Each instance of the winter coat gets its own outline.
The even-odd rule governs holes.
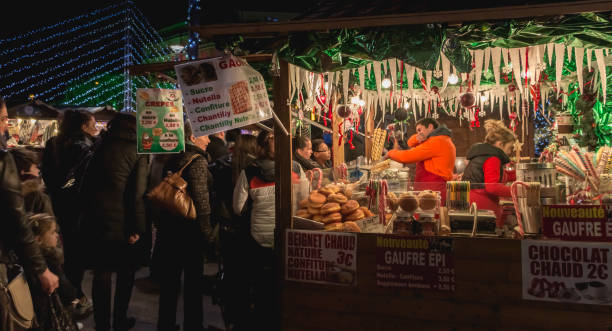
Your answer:
[[[209,186],[212,186],[212,177],[208,169],[208,164],[206,160],[206,152],[190,142],[186,142],[185,153],[175,154],[169,159],[164,167],[164,173],[170,172],[175,173],[179,171],[195,153],[201,156],[194,159],[190,165],[186,167],[182,173],[182,177],[187,183],[187,192],[193,201],[196,212],[196,220],[190,220],[162,211],[162,215],[160,223],[160,231],[164,232],[173,231],[170,229],[176,224],[197,224],[203,239],[202,245],[209,245],[214,240],[213,236],[210,221],[211,208],[209,198]],[[194,228],[187,226],[186,228]]]
[[[24,200],[24,206],[26,212],[35,214],[40,213],[45,213],[50,215],[54,215],[53,207],[51,201],[50,197],[44,192],[44,185],[39,178],[36,178],[26,180],[21,183],[22,189],[22,193]]]
[[[403,163],[414,163],[424,161],[424,169],[447,180],[452,180],[456,156],[456,149],[454,144],[451,139],[452,133],[446,126],[442,125],[431,132],[427,139],[419,144],[416,133],[408,141],[408,145],[412,148],[408,150],[390,150],[387,155],[395,161]],[[419,181],[416,177],[414,181]]]
[[[499,197],[510,197],[510,187],[503,184],[507,181],[508,177],[504,174],[504,165],[510,161],[507,155],[500,149],[488,143],[479,143],[472,146],[468,152],[467,157],[469,162],[463,173],[462,180],[471,182],[472,189],[470,193],[470,198],[471,202],[476,202],[479,209],[485,209],[492,210],[499,214],[501,210],[499,206]]]
[[[315,168],[320,168],[320,166],[317,162],[310,159],[307,159],[303,157],[296,152],[294,152],[293,157],[293,158],[302,168],[305,171],[311,170]]]
[[[118,125],[106,132],[90,163],[85,177],[81,203],[83,207],[83,214],[81,220],[82,236],[87,242],[94,257],[88,258],[94,268],[120,265],[124,262],[133,264],[132,256],[125,250],[132,246],[127,246],[128,237],[135,234],[141,234],[145,231],[146,217],[144,195],[147,189],[148,171],[147,156],[137,154],[136,130],[128,127],[122,127]]]
[[[77,221],[80,211],[79,207],[73,203],[78,198],[78,194],[70,190],[64,190],[60,188],[65,184],[68,174],[83,158],[90,157],[95,147],[94,138],[84,134],[78,134],[68,140],[60,146],[56,137],[51,138],[46,144],[43,152],[41,173],[52,202],[55,215],[56,215],[60,226],[67,231],[66,234],[72,236],[72,232],[77,230]],[[85,167],[86,163],[83,162],[77,175],[79,180],[83,179],[86,171]]]
[[[14,250],[19,258],[19,261],[30,275],[40,275],[48,268],[37,244],[29,226],[25,215],[23,199],[21,195],[20,178],[13,157],[6,151],[0,149],[0,257],[0,263],[5,263],[10,262],[8,255],[9,250]]]
[[[250,213],[251,227],[251,235],[261,246],[269,248],[274,247],[275,211],[275,184],[274,180],[275,168],[274,160],[261,158],[254,161],[251,165],[241,172],[235,187],[233,197],[234,203],[233,207],[235,213],[239,215],[245,212]]]

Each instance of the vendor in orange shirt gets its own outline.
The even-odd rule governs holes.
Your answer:
[[[414,190],[432,190],[441,192],[442,203],[444,206],[446,191],[446,181],[452,180],[456,154],[456,149],[454,144],[451,139],[452,132],[448,128],[432,118],[424,118],[417,122],[416,127],[417,133],[410,137],[408,141],[409,150],[400,150],[396,140],[394,144],[394,149],[387,153],[387,157],[395,161],[403,163],[416,163],[416,167],[414,181]]]

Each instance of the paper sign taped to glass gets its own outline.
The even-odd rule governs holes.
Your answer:
[[[195,61],[175,66],[178,82],[184,96],[185,108],[195,136],[207,135],[240,127],[266,120],[272,117],[272,112],[265,84],[262,75],[250,66],[245,60],[238,57],[228,56]]]

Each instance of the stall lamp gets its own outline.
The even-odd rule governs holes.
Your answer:
[[[382,87],[386,89],[390,88],[391,86],[391,80],[388,78],[384,78],[382,81]]]
[[[329,83],[327,82],[325,82],[324,87],[325,91],[328,91],[329,89]]]
[[[20,124],[22,121],[22,119],[17,119],[17,123]]]
[[[364,107],[365,105],[365,101],[360,99],[358,104],[360,105],[358,106]]]
[[[30,119],[30,123],[34,124],[36,121],[35,119]]]
[[[355,96],[351,97],[351,103],[357,105],[361,104],[360,103],[360,98],[358,96]]]
[[[457,84],[459,78],[458,77],[455,73],[453,73],[449,75],[448,80],[447,78],[448,83],[453,84],[451,85]]]
[[[408,103],[410,102],[405,102],[404,104],[404,108],[407,109],[408,109],[410,104]]]
[[[487,101],[487,99],[488,99],[486,95],[481,95],[480,98],[481,102],[483,102],[483,103]]]

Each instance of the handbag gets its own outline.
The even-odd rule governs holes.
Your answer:
[[[60,188],[65,191],[71,191],[77,194],[80,193],[82,186],[82,178],[94,154],[92,150],[88,150],[73,167],[69,170],[63,183]]]
[[[196,218],[196,213],[193,201],[186,191],[187,186],[187,182],[181,177],[184,170],[192,161],[200,155],[195,153],[181,169],[177,172],[167,176],[145,196],[154,203],[158,204],[172,214],[192,220]]]
[[[18,275],[5,285],[0,282],[0,330],[9,331],[16,331],[27,330],[37,326],[35,322],[35,313],[33,305],[32,298],[29,287],[22,270]],[[5,270],[6,265],[2,265]]]
[[[57,292],[54,292],[50,297],[50,307],[51,311],[50,326],[50,330],[57,331],[79,331],[78,327],[75,322],[71,313],[66,309],[62,303],[60,298]]]

